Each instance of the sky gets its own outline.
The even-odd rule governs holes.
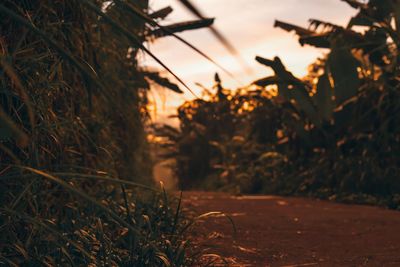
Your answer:
[[[318,19],[345,26],[350,18],[356,11],[340,0],[191,0],[207,17],[215,18],[214,26],[225,35],[240,53],[247,66],[251,69],[253,73],[247,73],[234,57],[232,57],[207,29],[182,32],[179,35],[200,49],[231,72],[237,79],[232,79],[215,66],[172,37],[167,37],[156,40],[146,45],[189,86],[197,95],[201,95],[202,88],[195,84],[199,83],[208,88],[212,87],[214,74],[218,71],[225,87],[233,89],[250,84],[254,80],[267,76],[272,73],[269,69],[257,63],[254,59],[256,55],[268,58],[279,56],[287,68],[300,78],[307,73],[307,66],[328,51],[321,49],[316,49],[309,46],[300,46],[295,35],[273,27],[275,19],[306,27],[310,18]],[[168,120],[167,117],[174,114],[177,107],[187,100],[195,98],[181,86],[185,93],[181,95],[165,90],[156,89],[151,91],[150,99],[155,102],[153,116],[156,121],[168,122],[176,125],[176,121]],[[196,19],[176,0],[150,0],[150,7],[153,11],[170,5],[175,11],[162,23],[165,25],[173,23]],[[145,66],[162,70],[157,64],[146,55],[141,55]]]

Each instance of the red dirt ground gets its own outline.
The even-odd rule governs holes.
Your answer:
[[[235,197],[224,193],[184,192],[183,196],[184,206],[201,213],[212,211],[220,211],[230,216],[234,221],[237,229],[236,240],[233,239],[233,229],[226,217],[211,218],[199,223],[196,233],[198,242],[209,249],[209,254],[214,253],[224,256],[229,266],[359,266],[400,266],[400,212],[376,207],[356,205],[349,205],[309,199],[288,197],[264,196],[247,196]],[[223,266],[215,263],[210,266]]]

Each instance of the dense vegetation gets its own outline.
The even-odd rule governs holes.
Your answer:
[[[0,266],[183,266],[195,264],[184,232],[195,222],[182,215],[180,201],[153,187],[151,176],[151,163],[145,129],[148,125],[147,91],[153,82],[179,93],[180,88],[154,71],[141,68],[137,59],[140,50],[153,58],[185,87],[184,83],[177,77],[143,45],[145,41],[171,35],[211,61],[209,57],[174,33],[212,25],[212,20],[198,15],[200,20],[163,26],[158,23],[171,12],[171,7],[150,13],[147,0],[112,1],[98,0],[5,0],[0,3],[0,191]],[[225,189],[237,192],[293,194],[305,194],[358,201],[380,202],[393,208],[400,207],[400,193],[399,86],[400,7],[395,0],[371,0],[366,4],[351,0],[345,1],[360,12],[346,28],[313,19],[308,29],[277,21],[276,26],[298,33],[301,43],[329,49],[329,53],[311,66],[309,75],[301,80],[293,76],[278,58],[271,60],[258,57],[259,62],[273,69],[275,75],[255,81],[253,85],[234,92],[224,89],[217,74],[215,92],[206,92],[204,98],[188,102],[179,108],[180,130],[166,126],[157,130],[172,141],[168,144],[172,151],[167,155],[176,159],[176,171],[182,189],[199,187]],[[198,218],[221,214],[212,212]]]
[[[274,75],[257,80],[251,86],[233,91],[224,89],[217,75],[215,87],[202,98],[184,103],[178,110],[180,130],[165,126],[159,129],[160,135],[168,137],[170,141],[167,145],[171,150],[165,156],[175,158],[180,187],[184,189],[200,187],[211,189],[224,189],[236,192],[255,193],[302,194],[345,201],[383,204],[393,208],[400,208],[400,90],[399,86],[400,8],[398,1],[386,0],[371,0],[366,3],[353,0],[344,0],[360,12],[344,27],[318,20],[310,20],[310,27],[304,28],[277,20],[275,26],[297,34],[301,44],[330,49],[326,55],[311,65],[307,76],[300,80],[287,70],[279,58],[269,59],[257,57],[257,61],[273,70]]]
[[[1,65],[0,110],[0,230],[0,266],[187,266],[191,260],[187,255],[187,243],[181,234],[190,222],[183,220],[178,201],[152,188],[151,165],[145,131],[148,116],[146,111],[148,82],[159,83],[179,93],[179,88],[154,72],[141,70],[136,55],[141,51],[158,60],[143,44],[145,40],[157,38],[187,29],[193,29],[209,25],[212,21],[200,21],[161,27],[157,23],[172,11],[169,7],[150,14],[147,0],[133,1],[76,0],[66,1],[39,0],[5,0],[0,3],[0,61]]]

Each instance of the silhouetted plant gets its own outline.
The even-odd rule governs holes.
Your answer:
[[[155,59],[161,66],[174,75],[155,55],[144,46],[143,41],[206,25],[213,21],[208,20],[163,27],[157,22],[168,14],[168,10],[149,13],[147,0],[133,1],[72,0],[68,1],[36,0],[5,0],[0,3],[0,73],[1,77],[0,98],[0,215],[0,265],[13,266],[57,266],[62,265],[107,266],[184,266],[191,262],[182,232],[191,223],[184,221],[178,200],[168,198],[164,191],[152,188],[151,165],[144,126],[147,122],[147,101],[148,79],[159,83],[177,92],[181,92],[177,86],[156,74],[141,69],[137,60],[137,54],[142,51]],[[186,40],[178,39],[190,46]]]
[[[379,201],[392,207],[399,206],[400,182],[400,150],[399,81],[398,52],[400,41],[398,34],[399,16],[399,5],[397,1],[370,1],[366,3],[351,0],[345,1],[360,12],[344,27],[317,20],[311,20],[309,29],[276,20],[275,26],[299,35],[300,43],[329,49],[329,53],[310,66],[309,74],[301,79],[294,76],[277,57],[271,60],[259,57],[255,60],[274,70],[274,75],[257,80],[248,88],[226,93],[216,78],[216,91],[205,98],[187,102],[179,108],[180,131],[175,133],[173,139],[177,143],[175,154],[177,162],[177,171],[182,188],[191,187],[201,184],[219,188],[229,187],[247,192],[293,194],[311,194],[323,197],[342,198],[375,202]],[[361,31],[356,27],[364,27]]]

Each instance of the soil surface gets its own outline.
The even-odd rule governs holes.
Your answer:
[[[231,224],[226,217],[220,216],[203,220],[197,224],[195,232],[197,244],[208,249],[209,256],[207,260],[212,261],[215,253],[225,258],[225,266],[357,266],[400,266],[400,212],[369,206],[339,204],[331,202],[300,198],[269,196],[233,196],[228,194],[203,192],[183,192],[183,206],[193,209],[199,213],[214,211],[221,211],[232,218],[236,227],[236,238]],[[224,264],[214,262],[209,266],[224,266]]]

